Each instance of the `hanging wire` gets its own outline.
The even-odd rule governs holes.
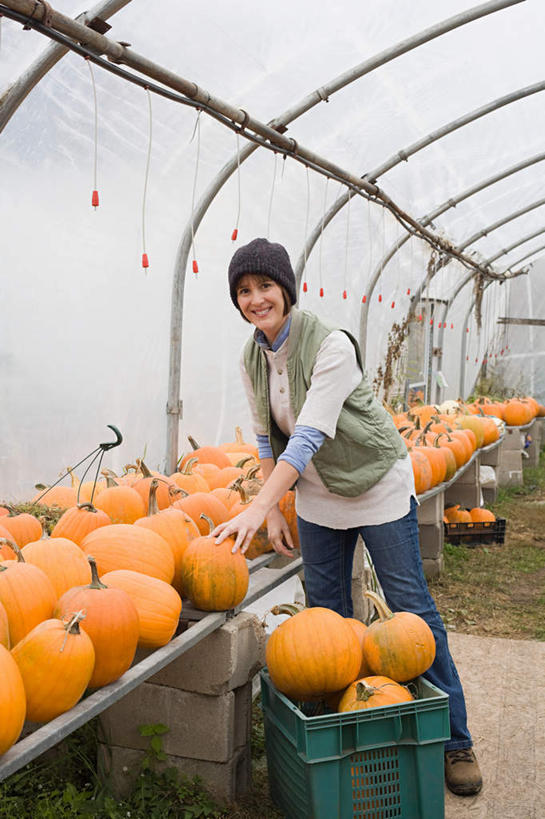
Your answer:
[[[274,161],[273,176],[270,194],[268,213],[267,228],[267,239],[270,239],[270,231],[272,208],[273,200],[276,180],[277,168],[277,160],[278,156],[276,152],[274,154]]]
[[[152,109],[151,94],[147,85],[145,88],[148,100],[149,123],[148,140],[148,146],[145,171],[143,196],[142,203],[142,267],[145,269],[149,268],[149,261],[146,246],[146,206],[147,190],[150,164],[152,144]]]
[[[91,62],[88,57],[84,58],[89,70],[91,80],[94,104],[94,152],[93,175],[92,208],[96,209],[99,205],[99,197],[97,181],[98,149],[98,114],[97,97],[95,80]]]
[[[240,166],[240,154],[239,135],[237,131],[235,135],[236,136],[237,150],[236,148],[237,158],[237,194],[238,198],[237,209],[237,214],[236,218],[235,227],[232,233],[231,238],[232,241],[236,241],[238,237],[238,229],[240,217],[241,205],[241,189]]]
[[[306,170],[306,211],[305,220],[304,243],[304,269],[306,275],[307,269],[307,241],[309,217],[310,203],[310,185],[309,170],[307,165]],[[307,293],[308,289],[306,278],[303,282],[303,292]]]
[[[319,293],[320,297],[324,296],[322,264],[322,254],[323,238],[324,224],[327,201],[327,195],[329,178],[326,176],[326,183],[324,187],[324,193],[322,214],[320,234],[319,251],[319,286],[320,284]]]
[[[373,248],[371,224],[371,202],[369,198],[367,201],[367,232],[369,252],[369,269],[372,273],[373,267],[372,268],[373,255]],[[367,296],[365,292],[362,295],[362,303],[365,304],[367,300]]]
[[[350,191],[348,195],[347,208],[346,228],[345,245],[344,274],[343,279],[344,286],[342,294],[343,299],[347,299],[348,266],[349,249],[350,231],[350,215],[351,195]]]
[[[192,191],[191,210],[191,224],[192,246],[192,253],[193,257],[192,264],[193,273],[197,275],[199,271],[198,264],[196,258],[195,242],[194,219],[194,214],[197,180],[200,155],[200,120],[201,110],[198,108],[196,120],[192,136],[190,140],[191,143],[196,133],[197,137],[197,143],[195,168]]]
[[[385,218],[385,207],[382,210],[382,236],[381,255],[381,259],[384,259],[386,243],[385,233],[386,235]],[[383,285],[382,276],[384,269],[384,263],[382,263],[380,271],[380,280]],[[378,302],[381,303],[382,301],[382,294],[379,290],[378,298]]]

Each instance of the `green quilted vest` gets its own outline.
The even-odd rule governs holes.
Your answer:
[[[363,376],[361,382],[345,401],[339,416],[335,437],[326,439],[312,461],[327,490],[345,497],[356,497],[374,485],[393,465],[397,459],[407,456],[407,450],[389,414],[375,398],[367,378]],[[328,326],[311,313],[292,308],[292,321],[288,338],[287,369],[291,404],[296,420],[304,404],[317,354],[324,339],[336,328]],[[259,418],[268,435],[275,460],[285,449],[288,438],[280,431],[270,413],[267,363],[265,352],[251,337],[245,346],[244,363],[252,384]],[[343,330],[354,344],[357,360],[363,371],[358,343],[351,334]]]

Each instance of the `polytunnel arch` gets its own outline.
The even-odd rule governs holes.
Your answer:
[[[424,210],[424,208],[419,208],[418,210],[419,212],[423,212]],[[359,162],[357,167],[362,167],[364,166],[360,163]],[[248,109],[251,110],[251,106],[248,106]],[[323,87],[325,86],[320,86],[321,89],[325,88]],[[242,105],[244,104],[241,99],[241,103]],[[279,110],[277,106],[275,110]],[[325,108],[324,106],[321,108]],[[452,4],[451,7],[449,8],[452,8]],[[390,151],[387,152],[390,153]],[[127,38],[130,39],[132,38]],[[327,108],[326,110],[328,110]],[[375,164],[374,162],[373,164]],[[273,121],[274,123],[274,120]]]

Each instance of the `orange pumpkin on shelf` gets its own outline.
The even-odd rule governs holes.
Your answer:
[[[23,681],[18,666],[11,653],[4,646],[0,644],[0,678],[2,682],[2,694],[0,698],[0,756],[6,752],[16,741],[20,735],[24,724],[26,712],[26,699]]]
[[[179,488],[190,494],[197,492],[205,492],[209,491],[210,487],[204,476],[193,470],[193,467],[198,464],[198,458],[191,458],[185,462],[183,467],[178,471],[169,476],[169,479]],[[217,470],[213,470],[212,474],[221,472],[218,467]]]
[[[146,505],[140,494],[133,487],[125,485],[117,485],[110,483],[100,494],[95,501],[95,507],[105,512],[108,516],[113,524],[132,524],[136,520],[146,514]]]
[[[196,523],[201,535],[208,535],[209,532],[208,523],[200,516],[204,514],[212,520],[215,526],[227,521],[229,517],[229,513],[224,504],[216,497],[209,492],[196,492],[192,494],[175,501],[171,506],[184,512]]]
[[[51,533],[51,537],[55,538],[59,537],[68,539],[80,546],[86,535],[100,527],[110,525],[112,522],[108,515],[102,510],[96,508],[90,503],[81,503],[76,506],[66,510],[56,523]]]
[[[40,505],[52,507],[54,506],[65,509],[77,505],[77,491],[72,487],[57,485],[49,488],[45,487],[38,492],[32,499],[32,502]]]
[[[187,436],[193,448],[193,451],[185,455],[180,462],[181,467],[185,466],[188,460],[196,458],[199,463],[212,463],[220,468],[228,467],[232,465],[230,460],[225,453],[219,447],[211,446],[200,446],[191,436]]]
[[[0,644],[9,649],[10,648],[9,627],[7,613],[2,603],[0,601]]]
[[[18,546],[22,548],[26,543],[37,540],[42,537],[43,532],[41,523],[37,518],[30,514],[26,513],[22,513],[12,516],[2,517],[1,522],[1,526],[9,531]]]
[[[154,576],[168,583],[173,581],[175,570],[175,562],[172,549],[164,538],[152,530],[132,524],[113,524],[95,530],[84,538],[81,547],[86,554],[95,558],[99,574],[116,569],[130,569]]]
[[[49,578],[54,588],[57,600],[66,591],[74,586],[83,585],[91,581],[91,570],[84,554],[80,547],[69,539],[56,537],[43,539],[28,543],[22,548],[22,554],[26,562],[39,567]]]
[[[3,605],[8,617],[9,631],[12,648],[33,628],[40,622],[51,617],[57,598],[53,585],[45,573],[37,566],[25,562],[21,552],[17,546],[13,544],[17,557],[16,561],[8,560],[0,564],[0,601]]]

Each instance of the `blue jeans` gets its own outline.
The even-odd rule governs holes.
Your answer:
[[[304,568],[307,599],[310,606],[323,606],[334,610],[346,618],[353,615],[351,591],[352,564],[358,533],[362,536],[370,555],[389,607],[394,611],[410,611],[422,617],[432,629],[436,643],[436,655],[433,665],[422,676],[449,695],[451,739],[445,743],[445,751],[469,747],[473,744],[467,726],[466,707],[461,683],[449,650],[446,630],[429,591],[423,571],[419,547],[416,502],[413,497],[410,511],[406,516],[395,521],[375,526],[365,526],[344,530],[331,529],[297,518]]]

